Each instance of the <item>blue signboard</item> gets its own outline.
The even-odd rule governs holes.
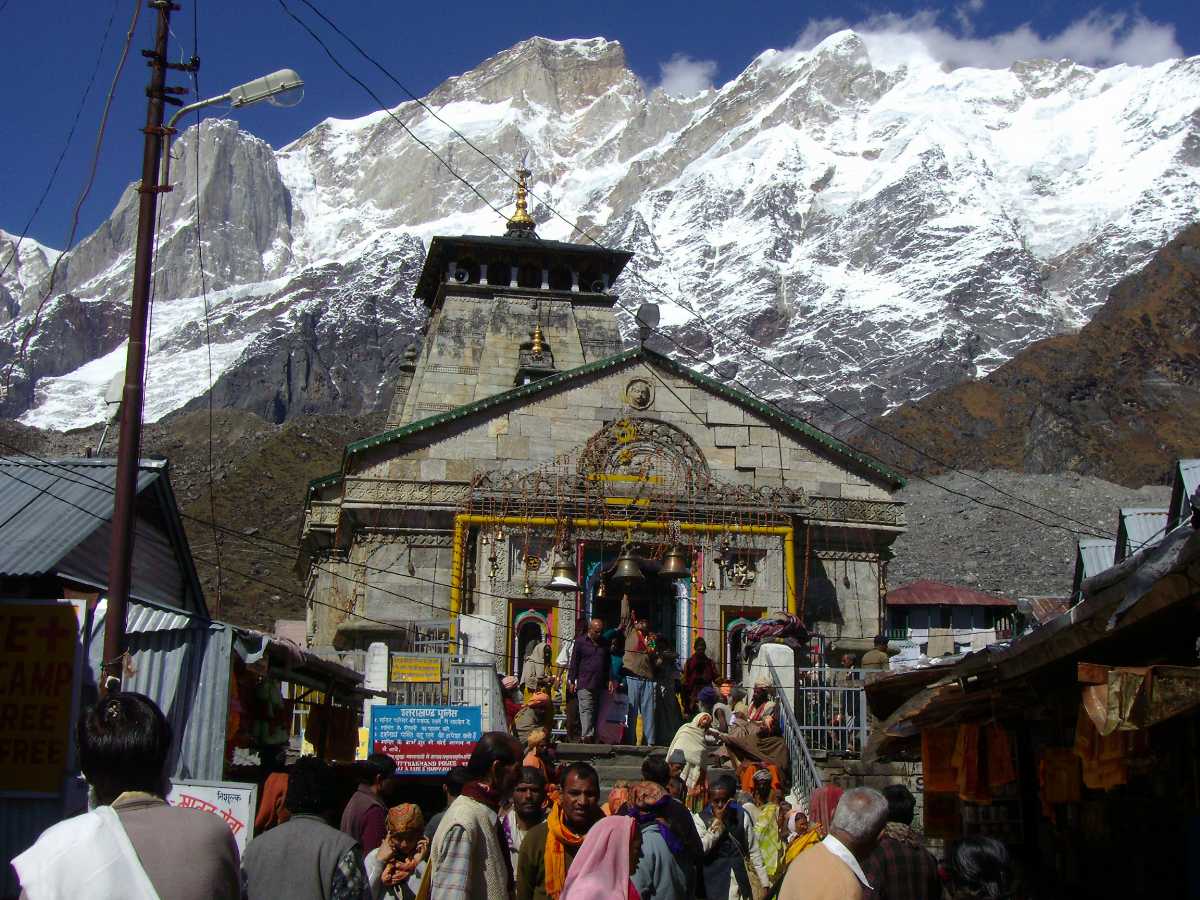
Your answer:
[[[382,705],[371,707],[370,736],[372,751],[386,753],[395,760],[399,774],[428,775],[444,775],[453,766],[465,764],[482,734],[481,708],[477,706],[393,706]]]

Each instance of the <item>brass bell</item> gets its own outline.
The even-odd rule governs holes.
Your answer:
[[[715,590],[716,588],[715,579],[710,577],[707,587],[707,590]]]
[[[572,592],[578,590],[578,585],[574,577],[574,569],[569,562],[560,557],[551,570],[551,581],[546,587],[550,590],[565,592]]]
[[[689,577],[691,573],[684,556],[677,545],[672,545],[666,554],[659,574],[668,578],[676,579]]]
[[[606,587],[605,583],[602,579],[598,584],[595,595],[597,599],[603,599],[606,595]]]
[[[483,546],[487,546],[490,544],[490,540],[489,535],[485,532],[482,537],[481,542]]]
[[[531,596],[533,592],[531,586],[527,580],[523,587],[523,593],[525,597]]]
[[[614,570],[611,579],[615,585],[628,588],[643,583],[645,579],[638,557],[634,554],[630,545],[625,543],[620,554],[616,559]]]

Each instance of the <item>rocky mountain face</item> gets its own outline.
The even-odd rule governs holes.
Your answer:
[[[436,115],[509,170],[523,159],[535,175],[533,211],[543,238],[587,240],[567,219],[598,241],[637,253],[616,289],[627,306],[654,300],[682,342],[762,391],[803,406],[826,425],[840,418],[815,392],[858,412],[876,413],[993,370],[1039,339],[1076,329],[1093,317],[1113,283],[1144,265],[1154,251],[1200,215],[1200,58],[1096,71],[1065,60],[1023,62],[1004,70],[948,69],[926,55],[897,60],[863,36],[841,31],[808,52],[765,52],[725,86],[681,99],[647,87],[627,68],[620,44],[602,39],[523,42],[438,87],[425,100]],[[210,360],[216,405],[248,410],[276,423],[314,413],[366,413],[386,408],[402,349],[419,336],[425,315],[409,298],[428,240],[437,233],[501,233],[504,221],[402,130],[402,120],[501,211],[511,211],[512,180],[425,109],[408,103],[356,120],[329,119],[278,152],[229,121],[211,120],[175,142],[174,191],[163,196],[147,401],[148,419],[207,402]],[[13,367],[0,415],[52,429],[84,426],[104,418],[103,387],[121,372],[136,205],[131,187],[107,222],[65,257],[48,297],[47,274],[55,253],[27,242],[0,280],[0,368]],[[746,337],[766,357],[813,387],[809,392],[746,357]],[[713,324],[715,336],[697,324],[674,301],[696,309]],[[14,351],[37,314],[39,321],[22,359]],[[0,266],[11,252],[12,239],[0,231]]]
[[[1140,271],[1120,281],[1089,323],[1078,332],[1039,341],[981,380],[946,388],[874,422],[877,429],[856,434],[854,443],[920,472],[939,471],[938,463],[892,440],[890,434],[956,467],[976,470],[1004,468],[1033,473],[1075,472],[1130,486],[1164,482],[1174,458],[1195,456],[1200,448],[1200,227],[1187,227]]]

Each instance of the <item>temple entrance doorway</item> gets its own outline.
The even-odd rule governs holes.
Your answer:
[[[510,606],[511,613],[509,652],[509,671],[519,678],[523,676],[523,665],[531,649],[549,639],[549,608],[542,606],[513,602]]]
[[[744,661],[743,654],[745,633],[748,627],[753,626],[766,612],[765,608],[721,606],[721,624],[724,637],[722,652],[721,668],[725,676],[740,684],[744,673]]]
[[[635,546],[633,551],[641,557],[644,582],[635,588],[623,590],[606,581],[612,573],[615,559],[621,551],[621,542],[585,542],[580,549],[583,599],[580,629],[586,627],[587,618],[598,617],[603,621],[606,631],[617,627],[621,617],[622,594],[628,593],[631,610],[636,618],[646,618],[652,630],[659,638],[659,649],[669,648],[685,659],[689,651],[690,624],[689,605],[691,578],[673,579],[658,575],[659,563],[649,558],[652,548]]]

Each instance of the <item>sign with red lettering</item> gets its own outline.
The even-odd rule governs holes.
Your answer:
[[[79,655],[79,608],[73,602],[0,601],[0,792],[61,793],[63,779],[71,763],[70,732],[77,694]]]
[[[257,786],[250,783],[203,781],[173,781],[166,799],[169,804],[183,808],[192,808],[215,815],[222,819],[230,830],[241,853],[245,851],[247,843],[253,835],[254,820],[257,803]]]
[[[375,705],[370,708],[370,735],[373,752],[386,753],[396,761],[398,774],[419,775],[445,775],[450,768],[466,763],[482,733],[480,707],[431,707]]]

